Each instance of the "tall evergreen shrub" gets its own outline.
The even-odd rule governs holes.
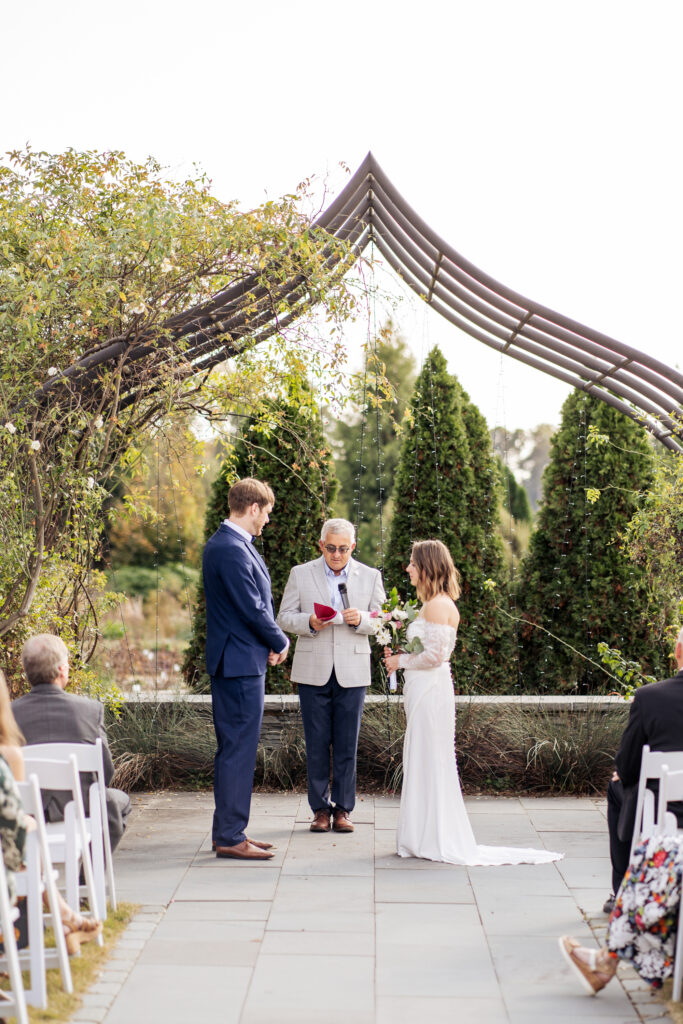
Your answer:
[[[530,523],[532,518],[531,508],[528,496],[524,487],[518,483],[509,467],[500,460],[503,490],[503,506],[518,523]]]
[[[320,553],[317,545],[323,521],[330,516],[330,508],[336,489],[331,453],[324,441],[319,413],[312,401],[305,397],[304,403],[281,402],[274,406],[270,418],[248,421],[233,448],[229,451],[214,483],[206,512],[204,541],[210,537],[228,515],[227,494],[232,484],[238,479],[251,476],[268,482],[275,493],[275,503],[270,522],[255,542],[264,558],[270,573],[276,613],[292,566],[315,558]],[[210,686],[205,667],[206,615],[203,587],[199,584],[192,640],[186,654],[184,671],[188,686],[203,693]],[[266,692],[292,692],[289,677],[290,659],[284,667],[268,668],[266,681]]]
[[[638,506],[639,493],[651,485],[652,463],[646,432],[640,425],[598,399],[575,390],[564,403],[560,428],[551,441],[551,458],[543,476],[543,499],[527,555],[519,570],[518,606],[523,616],[521,659],[524,688],[534,692],[601,692],[614,686],[604,673],[582,658],[581,654],[599,663],[597,646],[601,641],[619,649],[629,658],[640,662],[648,673],[658,675],[665,665],[662,634],[668,615],[667,609],[650,597],[642,569],[629,562],[622,547],[621,535]]]
[[[415,360],[404,339],[396,331],[392,322],[387,321],[368,355],[363,379],[365,392],[351,417],[336,421],[332,432],[336,447],[335,470],[339,485],[337,504],[338,512],[358,526],[357,547],[354,558],[374,567],[380,567],[386,546],[393,506],[392,497],[401,444],[395,425],[401,424],[412,392],[416,371]],[[393,393],[393,402],[385,392],[387,383]],[[380,537],[380,521],[384,531]]]
[[[448,373],[445,358],[438,348],[432,349],[416,382],[411,408],[413,421],[405,436],[395,484],[395,506],[385,566],[386,583],[406,595],[409,587],[405,572],[413,540],[435,538],[444,541],[462,575],[461,622],[455,660],[455,672],[458,688],[464,691],[502,692],[514,684],[517,675],[510,663],[513,656],[510,627],[495,605],[506,599],[502,549],[497,533],[500,496],[498,475],[486,425],[455,377]],[[492,591],[483,584],[490,577],[497,585]]]

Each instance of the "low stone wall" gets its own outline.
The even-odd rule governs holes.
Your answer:
[[[531,709],[536,708],[547,713],[566,711],[574,712],[578,715],[589,710],[605,710],[628,705],[623,698],[615,696],[548,696],[544,695],[490,696],[456,695],[456,710],[474,707],[504,708],[513,706]],[[261,742],[267,748],[274,749],[279,746],[283,730],[298,727],[300,723],[299,698],[295,695],[266,695]],[[157,694],[140,694],[125,701],[126,705],[132,707],[141,703],[164,703],[180,702],[210,706],[211,695],[186,694],[161,692]],[[382,695],[367,694],[365,708],[372,707],[403,704],[403,697],[399,694]]]

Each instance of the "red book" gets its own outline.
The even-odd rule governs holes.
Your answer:
[[[328,621],[334,618],[337,613],[335,609],[329,606],[317,603],[314,603],[314,612],[317,618],[322,621]]]

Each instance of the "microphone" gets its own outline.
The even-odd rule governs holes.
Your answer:
[[[338,585],[338,589],[343,607],[345,610],[349,608],[349,602],[346,583],[340,582]]]

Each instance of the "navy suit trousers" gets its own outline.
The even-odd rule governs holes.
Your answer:
[[[215,809],[211,836],[218,846],[234,846],[244,841],[249,817],[257,750],[263,716],[265,683],[265,675],[241,677],[212,677],[211,683],[213,719],[217,742],[217,748],[214,763],[214,787]]]
[[[355,805],[357,748],[366,687],[343,687],[338,684],[334,670],[324,686],[298,684],[298,689],[306,744],[309,803],[313,812],[335,805],[350,813]],[[332,786],[330,795],[330,747],[332,747]]]

